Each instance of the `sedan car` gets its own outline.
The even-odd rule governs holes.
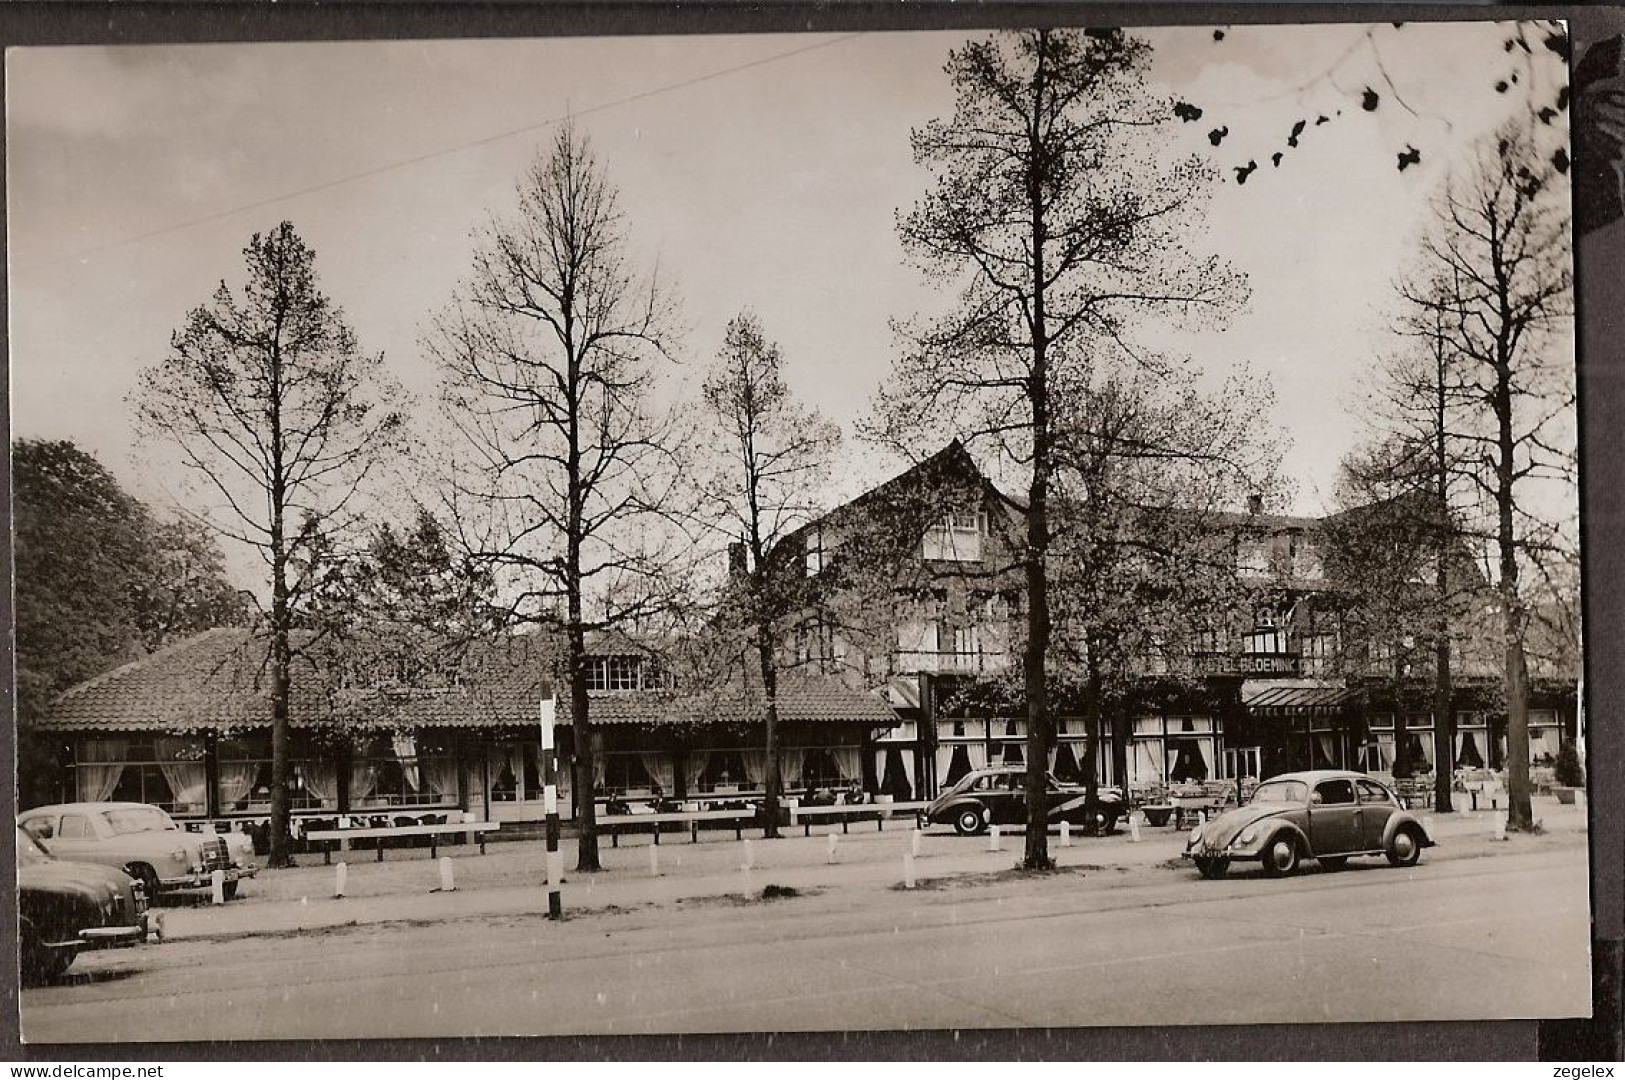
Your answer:
[[[30,983],[46,981],[62,976],[82,949],[135,945],[159,929],[155,914],[149,911],[146,894],[140,883],[122,871],[93,864],[65,862],[54,858],[24,831],[17,829],[20,964],[22,979]]]
[[[215,869],[223,872],[225,898],[234,898],[240,880],[254,876],[256,869],[218,835],[187,833],[161,809],[144,803],[68,803],[36,808],[19,815],[18,824],[62,860],[99,863],[121,869],[142,882],[150,898],[167,891],[208,888]]]
[[[932,824],[951,824],[960,835],[979,835],[991,825],[1024,825],[1027,821],[1026,768],[1020,764],[988,767],[972,771],[932,802],[920,815],[919,824],[922,829]],[[1121,793],[1113,788],[1100,788],[1092,802],[1083,786],[1066,784],[1048,773],[1045,793],[1046,815],[1051,824],[1065,821],[1100,835],[1110,833],[1126,808]]]
[[[1354,856],[1385,856],[1393,865],[1410,866],[1418,861],[1423,848],[1435,845],[1420,819],[1409,811],[1390,788],[1361,773],[1337,771],[1316,771],[1279,775],[1259,785],[1249,802],[1192,829],[1184,852],[1205,879],[1221,878],[1234,861],[1258,861],[1272,876],[1292,873],[1305,859],[1315,859],[1325,868],[1338,869]]]

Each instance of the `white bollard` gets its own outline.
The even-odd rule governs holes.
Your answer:
[[[452,859],[448,856],[442,856],[439,860],[439,866],[440,892],[455,892],[454,872]]]
[[[1496,841],[1505,841],[1507,837],[1507,826],[1508,814],[1503,811],[1493,811],[1491,815],[1492,821],[1492,839]]]
[[[916,888],[915,863],[915,856],[912,851],[904,854],[903,862],[904,884],[905,889],[912,889]]]
[[[992,825],[989,832],[988,851],[993,852],[998,852],[1002,850],[1002,844],[1000,827],[997,825]]]
[[[916,857],[920,855],[922,840],[922,832],[918,827],[912,831],[910,845],[910,855]]]
[[[345,894],[346,883],[347,879],[347,864],[342,861],[336,864],[335,871],[335,877],[334,898],[343,898]]]
[[[212,903],[217,906],[225,904],[224,887],[224,871],[220,869],[212,870],[210,876]]]
[[[1208,819],[1206,810],[1198,810],[1197,816],[1199,825],[1205,827]]]
[[[837,846],[838,838],[837,834],[831,833],[827,837],[827,863],[833,865],[836,861]]]
[[[742,867],[747,870],[751,869],[754,865],[754,854],[752,841],[749,839],[743,839],[743,845],[744,853]]]
[[[1072,847],[1071,829],[1069,821],[1062,820],[1060,826],[1060,846],[1064,848],[1068,848]]]
[[[1141,827],[1141,821],[1143,816],[1140,811],[1136,810],[1129,814],[1130,840],[1133,844],[1142,842]]]
[[[649,868],[652,876],[661,876],[660,861],[660,846],[652,843],[649,847]]]

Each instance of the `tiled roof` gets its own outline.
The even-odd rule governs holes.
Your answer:
[[[68,689],[38,726],[42,730],[190,731],[269,724],[270,696],[265,640],[243,629],[214,629]],[[334,690],[310,661],[296,661],[292,672],[291,723],[303,729],[341,724],[383,727],[522,727],[537,724],[539,698],[549,685],[553,664],[550,643],[537,637],[513,637],[472,650],[460,662],[460,685],[443,689]],[[737,683],[703,693],[611,692],[592,694],[589,714],[594,724],[716,723],[751,722],[761,717],[761,690]],[[780,687],[779,715],[786,722],[829,722],[894,723],[895,715],[881,698],[849,688],[833,677],[787,673]],[[568,694],[559,699],[559,722],[569,722]]]

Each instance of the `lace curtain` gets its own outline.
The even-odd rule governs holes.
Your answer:
[[[312,760],[300,763],[300,774],[303,780],[305,789],[311,798],[326,806],[336,807],[337,799],[337,767],[333,762],[325,760]]]
[[[698,792],[700,779],[709,763],[711,755],[709,751],[699,750],[691,750],[686,755],[684,767],[685,790],[691,795]]]
[[[458,767],[456,757],[421,757],[419,764],[430,790],[443,801],[455,801],[458,791]]]
[[[662,794],[669,795],[673,792],[675,783],[675,766],[670,756],[659,752],[646,752],[639,753],[639,761],[650,778],[659,788]]]
[[[231,808],[249,794],[258,772],[258,762],[249,761],[245,762],[222,762],[219,766],[219,781],[220,807],[223,811]]]
[[[124,772],[124,761],[129,746],[126,739],[98,739],[82,741],[76,772],[80,801],[105,802],[116,788]]]

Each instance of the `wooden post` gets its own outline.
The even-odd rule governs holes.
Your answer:
[[[550,695],[540,701],[540,718],[544,795],[546,868],[548,892],[548,919],[562,920],[562,905],[560,887],[562,875],[562,856],[559,850],[559,837],[560,827],[557,802],[557,768],[554,727],[556,715],[556,700]]]

